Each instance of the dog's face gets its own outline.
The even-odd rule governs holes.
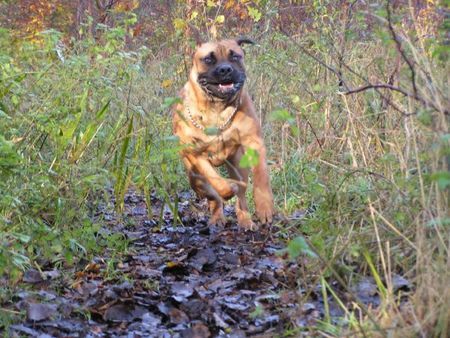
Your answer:
[[[252,43],[252,41],[247,39],[241,39],[237,40],[224,40],[217,42],[212,42],[204,43],[198,47],[194,55],[194,59],[193,74],[197,82],[204,92],[213,97],[224,100],[230,99],[241,90],[244,84],[246,77],[244,65],[244,53],[241,47],[242,43]]]

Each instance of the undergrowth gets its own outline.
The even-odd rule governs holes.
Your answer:
[[[372,14],[380,23],[363,37],[364,23],[360,16],[351,19],[354,25],[345,25],[338,12],[318,5],[313,26],[296,35],[273,30],[260,35],[257,46],[247,48],[248,85],[263,125],[276,203],[279,212],[287,217],[300,211],[303,217],[291,219],[288,227],[307,240],[297,255],[314,252],[299,270],[299,284],[315,286],[319,282],[328,297],[341,301],[327,280],[337,280],[341,291],[351,294],[350,284],[363,276],[374,277],[383,302],[378,309],[368,309],[350,297],[354,311],[346,310],[341,323],[327,319],[311,332],[326,335],[345,335],[446,336],[449,331],[449,242],[448,191],[450,184],[448,169],[449,144],[448,117],[448,49],[443,49],[438,32],[431,39],[422,34],[422,24],[410,15],[408,30],[400,30],[399,17],[391,20],[401,38],[403,51],[414,64],[414,79],[392,36],[385,11]],[[132,185],[143,191],[150,211],[152,190],[174,208],[177,192],[189,188],[178,158],[176,140],[171,135],[170,105],[187,76],[185,46],[166,45],[167,54],[152,46],[131,50],[126,48],[127,25],[134,23],[125,20],[115,28],[99,27],[104,31],[99,40],[87,35],[60,47],[61,33],[51,30],[43,32],[38,43],[14,38],[12,32],[2,29],[0,33],[0,272],[12,287],[28,267],[49,264],[64,266],[100,253],[106,246],[119,245],[120,237],[102,234],[93,216],[97,206],[114,197],[118,211],[123,207],[124,194]],[[392,279],[397,274],[404,276],[414,285],[408,299],[400,301],[394,293]],[[387,82],[411,92],[416,91],[422,100],[383,88],[345,94],[356,87]],[[280,222],[276,226],[282,230],[287,226]],[[286,334],[298,334],[295,327]]]

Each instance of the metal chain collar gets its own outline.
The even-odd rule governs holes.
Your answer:
[[[187,114],[191,123],[197,128],[201,130],[205,130],[205,127],[197,122],[192,115],[190,110],[188,106],[186,105]],[[238,109],[239,103],[234,109],[233,111],[224,123],[221,125],[217,127],[220,131],[223,131],[228,125],[236,113]],[[237,102],[240,103],[240,100]]]

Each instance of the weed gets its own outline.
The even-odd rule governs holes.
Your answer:
[[[308,15],[307,20],[278,29],[281,18],[288,18],[274,1],[257,1],[258,5],[243,5],[251,21],[268,28],[249,32],[258,37],[258,46],[247,51],[248,85],[261,121],[268,151],[275,199],[278,210],[288,216],[301,210],[303,217],[292,222],[289,229],[299,227],[286,247],[292,259],[307,255],[313,261],[300,269],[304,285],[320,283],[324,299],[338,303],[345,313],[340,320],[333,321],[329,312],[318,327],[296,328],[286,332],[286,336],[305,332],[326,335],[349,335],[448,336],[449,272],[448,202],[450,141],[448,126],[448,51],[445,28],[448,20],[430,20],[421,8],[398,6],[395,11],[383,3],[363,4],[359,2],[337,8],[331,1],[315,1],[298,7]],[[179,224],[177,192],[189,187],[178,156],[179,146],[171,134],[170,105],[176,102],[176,92],[186,80],[188,65],[182,54],[193,46],[180,37],[191,22],[208,27],[215,33],[228,18],[211,1],[184,20],[184,8],[177,3],[171,37],[159,24],[152,38],[161,40],[144,48],[129,49],[130,28],[138,18],[127,14],[113,26],[94,26],[92,19],[80,27],[80,39],[72,39],[62,53],[57,44],[63,36],[53,29],[36,35],[30,40],[17,40],[12,31],[0,28],[0,275],[8,275],[8,284],[13,285],[27,268],[48,260],[53,264],[72,264],[83,257],[89,258],[107,248],[117,255],[107,265],[106,278],[116,278],[115,267],[121,255],[128,250],[128,241],[117,234],[101,234],[91,214],[98,204],[114,200],[117,211],[123,211],[125,193],[131,186],[143,190],[149,218],[164,216],[152,214],[152,193],[161,196]],[[381,309],[368,309],[355,301],[350,312],[329,278],[337,279],[340,288],[349,292],[352,281],[366,275],[372,276],[382,297]],[[411,280],[414,291],[401,305],[393,291],[392,276],[398,272]],[[257,156],[250,151],[241,164],[251,166]],[[424,8],[438,14],[435,2],[429,1]],[[105,187],[114,187],[111,196]]]

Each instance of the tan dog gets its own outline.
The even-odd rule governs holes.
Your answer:
[[[259,155],[259,163],[253,169],[253,191],[257,216],[262,223],[271,223],[274,210],[272,193],[266,161],[266,150],[263,142],[260,125],[250,97],[243,84],[246,78],[243,60],[244,53],[241,47],[242,43],[254,43],[247,39],[239,39],[204,43],[199,46],[195,53],[189,80],[180,92],[182,102],[176,105],[173,120],[174,133],[186,147],[180,152],[187,170],[191,186],[200,197],[208,199],[211,213],[210,224],[223,224],[225,220],[223,213],[223,200],[227,200],[237,195],[236,212],[239,225],[247,229],[253,229],[255,225],[250,216],[245,195],[248,179],[249,169],[239,167],[240,159],[248,148],[254,149]],[[222,177],[215,168],[225,164],[231,179]]]

